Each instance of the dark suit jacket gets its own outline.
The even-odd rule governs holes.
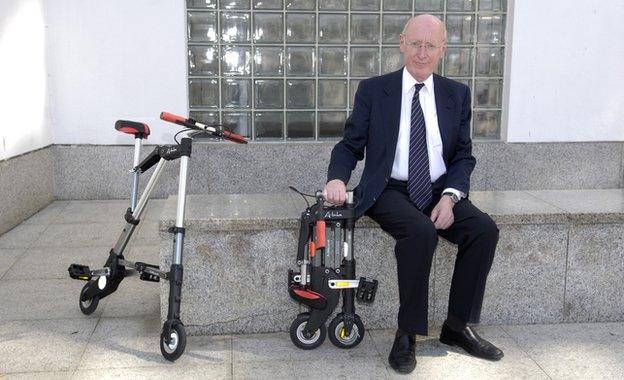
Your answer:
[[[353,111],[345,123],[344,137],[333,149],[328,170],[328,180],[341,179],[346,185],[356,164],[366,156],[365,165],[361,180],[355,191],[355,195],[358,200],[356,211],[358,217],[371,207],[384,189],[390,177],[394,159],[399,129],[401,106],[403,69],[392,73],[364,80],[360,83],[355,95]],[[465,85],[441,76],[434,74],[434,90],[438,121],[443,147],[443,158],[448,171],[433,184],[434,193],[441,192],[444,188],[451,187],[468,194],[470,185],[470,175],[477,161],[473,158],[470,134],[471,103],[469,88]]]

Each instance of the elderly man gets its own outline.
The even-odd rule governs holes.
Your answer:
[[[354,108],[345,125],[344,138],[333,148],[324,195],[333,204],[343,204],[346,196],[346,185],[357,162],[366,156],[364,171],[355,193],[359,201],[356,210],[357,215],[367,214],[396,240],[395,253],[397,264],[400,302],[397,331],[388,361],[397,372],[410,373],[415,367],[415,334],[427,335],[429,272],[439,235],[459,246],[451,285],[448,312],[440,337],[440,342],[461,347],[474,356],[492,360],[503,358],[503,352],[481,337],[467,324],[479,322],[486,281],[493,259],[498,239],[498,228],[488,215],[476,208],[468,199],[470,176],[476,161],[472,155],[470,132],[471,104],[469,87],[433,73],[446,48],[445,25],[433,15],[420,15],[409,20],[400,37],[400,50],[403,54],[405,67],[398,71],[362,81],[355,95]]]

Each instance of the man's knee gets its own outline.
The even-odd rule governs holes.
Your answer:
[[[438,242],[438,235],[434,225],[431,221],[428,223],[411,223],[406,226],[405,229],[406,238],[427,246],[432,246],[435,248]]]
[[[499,230],[496,224],[488,214],[482,214],[476,221],[474,227],[474,235],[480,237],[484,239],[491,239],[497,241],[499,237]]]

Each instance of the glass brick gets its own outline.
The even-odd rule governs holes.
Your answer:
[[[283,129],[284,122],[283,121],[283,112],[267,112],[263,111],[254,113],[255,137],[257,140],[272,139],[282,139],[284,134]]]
[[[250,9],[250,0],[220,0],[220,9],[232,10],[233,9]]]
[[[319,76],[343,76],[347,75],[348,52],[346,47],[319,47]]]
[[[305,13],[287,13],[286,24],[286,38],[287,42],[296,43],[314,43],[316,34],[315,22],[315,14]]]
[[[217,24],[216,13],[210,12],[188,12],[188,24],[187,26],[188,40],[192,42],[215,42],[217,38]]]
[[[219,123],[219,112],[194,111],[190,111],[190,117],[195,120],[209,126],[218,125]]]
[[[283,13],[256,13],[254,16],[254,42],[259,43],[283,43]]]
[[[347,34],[348,20],[346,14],[319,14],[319,43],[347,43]]]
[[[314,139],[315,135],[315,114],[312,110],[311,112],[286,112],[287,132],[287,139]]]
[[[415,0],[414,5],[414,12],[419,12],[444,11],[444,0]]]
[[[384,0],[383,5],[383,9],[387,11],[411,11],[412,7],[412,0]]]
[[[472,94],[472,80],[467,78],[449,78],[451,79],[464,84],[470,88]]]
[[[379,22],[380,18],[378,14],[351,14],[351,43],[377,44],[379,41]]]
[[[347,104],[347,80],[319,80],[318,83],[319,88],[318,89],[319,93],[318,100],[319,108],[345,108]]]
[[[500,111],[496,110],[491,110],[485,111],[475,110],[474,114],[473,133],[473,137],[477,138],[490,139],[500,139]]]
[[[447,11],[474,11],[475,1],[476,0],[447,0]]]
[[[483,43],[502,44],[504,39],[504,16],[500,15],[482,15],[478,17],[477,43]]]
[[[249,108],[251,103],[251,80],[247,79],[222,79],[221,83],[222,89],[222,104],[224,108]]]
[[[283,80],[273,79],[269,80],[255,80],[254,86],[255,92],[255,108],[283,108],[284,104],[283,87]]]
[[[476,74],[479,76],[503,76],[503,48],[489,48],[477,47],[476,68]]]
[[[445,76],[472,76],[472,48],[452,48],[448,47],[446,51],[445,58]]]
[[[319,10],[347,10],[347,5],[348,1],[346,0],[318,0]]]
[[[251,73],[250,67],[251,67],[251,47],[224,47],[222,53],[221,69],[223,75],[250,75]]]
[[[220,125],[219,118],[219,112],[209,112],[201,110],[202,111],[191,111],[189,117],[203,124],[210,126],[215,126]],[[204,134],[196,135],[193,138],[194,142],[197,141],[219,141],[220,139],[214,136],[208,132]]]
[[[371,76],[378,75],[379,69],[379,50],[376,48],[351,48],[351,76]]]
[[[195,107],[214,108],[219,108],[219,89],[217,80],[213,79],[191,79],[189,82],[189,104],[191,108]]]
[[[283,75],[283,49],[280,47],[255,47],[254,60],[254,75],[259,76],[279,76]]]
[[[216,9],[216,6],[217,0],[187,0],[187,8],[199,8]]]
[[[339,138],[343,136],[344,127],[346,118],[345,112],[318,112],[319,124],[319,138]]]
[[[386,48],[382,48],[382,74],[389,73],[401,69],[403,66],[403,56],[398,47],[390,47]]]
[[[351,0],[351,10],[368,11],[379,11],[380,9],[380,0]]]
[[[189,46],[188,54],[189,74],[192,75],[218,75],[219,61],[217,48],[210,46]]]
[[[313,47],[287,47],[286,58],[287,75],[310,76],[315,76],[315,52]]]
[[[286,91],[286,104],[287,108],[296,108],[307,109],[315,107],[315,101],[316,97],[315,90],[316,87],[315,80],[287,80]]]
[[[223,112],[223,127],[224,129],[248,138],[251,137],[251,112]]]
[[[507,1],[505,0],[480,0],[479,5],[479,10],[482,11],[486,11],[505,12],[507,8]]]
[[[289,10],[314,10],[316,5],[316,1],[314,0],[292,0],[288,1],[288,0],[286,2],[286,9]]]
[[[281,0],[254,0],[253,5],[254,9],[282,9],[283,7],[283,1]]]
[[[250,43],[250,15],[247,13],[221,13],[221,37],[223,42],[235,42]]]
[[[382,21],[382,42],[385,43],[395,44],[399,44],[400,40],[399,36],[403,31],[405,25],[411,16],[407,14],[405,15],[390,15],[384,14]]]
[[[475,85],[474,101],[475,107],[496,108],[501,108],[502,88],[502,80],[493,79],[477,79]]]
[[[474,25],[474,19],[472,15],[447,15],[446,23],[447,33],[447,42],[450,44],[472,44],[474,39],[473,35]]]
[[[360,82],[361,82],[361,79],[351,79],[349,82],[349,94],[350,102],[349,104],[350,108],[353,108],[355,95]]]

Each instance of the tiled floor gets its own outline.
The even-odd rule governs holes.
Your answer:
[[[97,266],[102,264],[122,225],[121,216],[127,206],[127,201],[57,201],[0,238],[0,379],[35,379],[170,378],[232,379],[353,378],[376,379],[397,377],[454,379],[523,378],[584,379],[624,378],[624,323],[571,324],[480,327],[481,334],[502,348],[507,356],[498,362],[489,362],[473,358],[437,342],[435,329],[429,337],[420,338],[417,347],[418,367],[410,376],[398,376],[388,367],[386,358],[393,340],[393,332],[388,330],[369,331],[360,346],[351,350],[339,350],[327,342],[315,351],[301,351],[292,346],[287,333],[223,336],[189,336],[185,354],[174,364],[163,360],[158,347],[160,329],[158,285],[131,279],[124,282],[115,294],[102,300],[95,313],[88,317],[80,313],[77,303],[81,283],[67,277],[67,267],[72,261]],[[156,262],[158,255],[157,217],[165,201],[154,200],[127,256],[149,262]]]

